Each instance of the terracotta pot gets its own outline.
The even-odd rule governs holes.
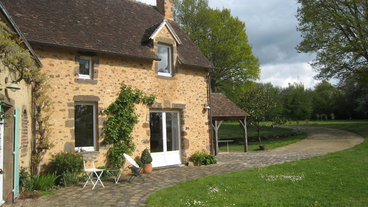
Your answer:
[[[144,164],[144,166],[143,170],[145,174],[151,174],[152,172],[152,164],[151,163],[149,164]]]

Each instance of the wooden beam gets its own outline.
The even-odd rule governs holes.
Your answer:
[[[218,153],[218,130],[221,125],[223,121],[222,120],[220,121],[215,121],[214,124],[214,126],[212,122],[211,124],[215,132],[215,155],[219,154]]]
[[[243,127],[244,131],[244,152],[247,152],[248,150],[248,144],[247,133],[246,118],[245,116],[244,119],[245,120],[239,120],[239,121]]]

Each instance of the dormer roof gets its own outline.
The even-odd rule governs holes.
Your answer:
[[[164,19],[162,22],[155,30],[150,36],[149,39],[153,40],[159,33],[164,27],[166,27],[177,43],[179,45],[183,44],[182,43],[179,37],[174,30],[170,24],[167,19]]]

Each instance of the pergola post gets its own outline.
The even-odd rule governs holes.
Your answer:
[[[244,152],[247,152],[248,150],[248,144],[247,133],[246,118],[245,116],[244,119],[245,120],[239,120],[239,121],[243,127],[244,131]]]
[[[219,154],[218,153],[218,130],[221,125],[223,121],[222,120],[220,121],[215,120],[213,125],[213,123],[211,123],[213,128],[215,132],[215,155]]]

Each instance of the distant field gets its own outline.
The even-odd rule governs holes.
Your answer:
[[[290,129],[275,127],[268,126],[264,126],[261,130],[262,144],[266,146],[267,149],[271,149],[291,144],[301,140],[306,137],[306,134]],[[229,144],[230,151],[244,151],[244,136],[243,127],[237,122],[224,122],[219,129],[219,139],[229,139],[235,141]],[[255,150],[259,149],[258,135],[256,130],[254,127],[248,126],[248,150]],[[220,151],[226,151],[227,149],[226,143],[219,143]]]

